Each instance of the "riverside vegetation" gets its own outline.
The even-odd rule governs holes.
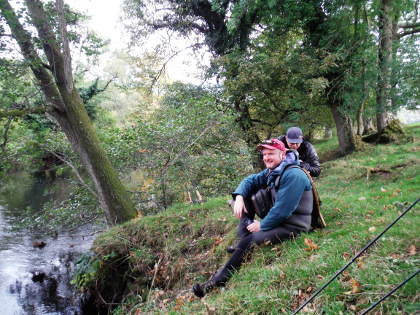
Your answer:
[[[237,221],[227,203],[230,196],[211,198],[202,204],[176,204],[155,215],[142,216],[108,230],[95,240],[91,252],[84,255],[77,264],[78,271],[73,281],[85,297],[95,300],[103,313],[128,314],[290,314],[342,268],[363,248],[419,197],[420,127],[419,123],[405,126],[406,135],[397,143],[382,145],[359,144],[356,152],[343,157],[336,156],[337,139],[313,141],[321,159],[323,169],[320,177],[314,179],[323,204],[322,211],[327,225],[325,229],[311,232],[281,244],[254,248],[252,255],[225,287],[214,290],[204,298],[198,299],[193,294],[191,288],[194,283],[205,281],[224,264],[228,257],[225,249],[235,238]],[[419,252],[419,204],[417,204],[306,307],[300,312],[316,314],[359,314],[419,269],[420,261]],[[420,310],[418,276],[408,282],[374,309],[370,314],[409,314]]]

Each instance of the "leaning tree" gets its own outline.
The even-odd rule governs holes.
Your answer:
[[[73,80],[69,40],[67,32],[63,0],[56,0],[56,9],[58,13],[59,32],[55,31],[54,26],[48,18],[41,0],[26,0],[24,8],[27,9],[27,16],[17,15],[9,0],[0,0],[1,21],[7,24],[12,34],[2,34],[2,36],[11,36],[17,42],[21,53],[34,76],[47,101],[47,112],[54,117],[83,163],[95,187],[95,192],[100,205],[106,216],[108,224],[112,225],[124,222],[136,216],[137,212],[126,191],[113,168],[100,142],[96,132],[89,118],[82,100],[76,88]],[[29,28],[25,28],[21,20],[26,17]],[[37,31],[37,36],[31,33],[31,27]]]

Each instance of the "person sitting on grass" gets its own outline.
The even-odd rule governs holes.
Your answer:
[[[315,149],[311,143],[303,139],[303,137],[301,129],[297,127],[292,127],[287,130],[287,134],[276,138],[282,141],[286,148],[287,149],[297,150],[299,154],[300,162],[300,166],[308,171],[312,177],[318,177],[321,172],[321,168],[319,160],[317,153]]]
[[[193,291],[196,296],[202,297],[215,288],[225,285],[233,273],[238,270],[253,245],[260,245],[269,241],[273,244],[298,236],[302,232],[308,232],[311,226],[311,215],[313,207],[313,195],[311,182],[305,172],[299,167],[287,167],[300,164],[297,152],[292,150],[287,152],[283,143],[277,139],[270,139],[257,146],[257,150],[262,150],[263,160],[267,168],[260,173],[251,175],[244,179],[232,194],[234,200],[233,211],[239,221],[237,232],[238,239],[236,245],[227,248],[232,255],[223,268],[216,273],[209,281],[201,284],[197,283],[193,287]],[[273,186],[277,193],[274,204],[261,221],[254,220],[256,210],[246,202],[248,197],[259,189]],[[275,185],[276,179],[281,175],[279,186]]]

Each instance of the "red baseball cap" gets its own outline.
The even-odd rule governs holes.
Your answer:
[[[286,150],[285,146],[282,141],[281,141],[277,139],[271,139],[269,140],[263,140],[261,144],[257,145],[256,149],[259,150],[263,150],[261,149],[265,148],[273,150],[276,149],[286,152]]]

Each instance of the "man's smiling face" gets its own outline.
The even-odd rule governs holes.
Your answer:
[[[283,151],[276,149],[269,149],[265,148],[262,150],[263,156],[263,160],[267,168],[272,169],[276,168],[281,162],[283,160],[284,156],[285,153]]]

